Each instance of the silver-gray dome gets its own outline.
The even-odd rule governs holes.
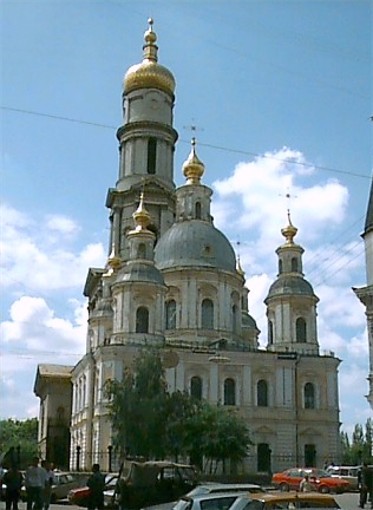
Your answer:
[[[270,286],[266,300],[267,299],[274,296],[283,295],[304,295],[315,296],[313,289],[310,283],[306,280],[300,276],[296,275],[282,275]]]
[[[236,270],[236,259],[234,251],[229,241],[222,232],[215,228],[212,224],[199,220],[192,220],[176,223],[162,236],[156,246],[155,253],[155,262],[160,270],[176,266],[203,267],[215,268],[233,272]]]
[[[257,326],[256,322],[253,317],[249,314],[245,312],[243,312],[242,315],[242,326],[243,328],[254,329],[258,329]]]
[[[159,270],[155,267],[153,265],[145,264],[139,261],[140,262],[135,262],[125,265],[120,271],[116,280],[117,283],[130,281],[139,282],[144,282],[155,283],[165,285],[163,277]]]

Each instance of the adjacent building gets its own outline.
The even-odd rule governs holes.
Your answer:
[[[269,289],[265,302],[268,321],[267,348],[260,348],[258,327],[248,308],[248,290],[240,263],[226,235],[215,227],[211,212],[212,189],[203,182],[204,173],[209,171],[198,157],[194,140],[182,170],[186,182],[177,188],[174,181],[174,153],[178,135],[173,125],[173,113],[175,98],[175,79],[170,71],[158,63],[156,37],[151,20],[144,38],[142,62],[129,68],[123,82],[123,124],[117,131],[119,146],[119,175],[115,186],[108,191],[106,204],[110,211],[110,237],[106,267],[89,269],[84,289],[89,311],[85,355],[69,372],[73,398],[64,408],[70,415],[70,466],[88,468],[95,462],[105,463],[111,451],[112,434],[103,387],[108,379],[121,379],[143,346],[160,347],[170,391],[186,390],[195,396],[226,407],[246,418],[254,445],[249,448],[245,469],[253,471],[272,471],[295,465],[323,465],[326,459],[339,461],[339,431],[338,358],[332,353],[320,353],[316,310],[318,299],[303,272],[303,248],[294,240],[297,233],[289,215],[281,232],[284,239],[276,251],[278,258],[278,276]],[[44,413],[57,393],[39,367],[36,389]],[[40,426],[40,441],[48,443],[45,426]],[[54,414],[44,415],[46,420],[54,418]]]
[[[364,240],[366,265],[366,278],[367,284],[365,287],[353,289],[356,295],[365,306],[366,310],[368,338],[369,354],[369,372],[367,380],[368,380],[368,393],[366,397],[373,411],[373,184],[371,186],[368,203],[365,225],[364,232],[362,236]]]

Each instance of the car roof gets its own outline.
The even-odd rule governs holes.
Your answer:
[[[218,499],[222,498],[238,496],[242,496],[248,494],[243,490],[236,490],[238,491],[219,492],[213,493],[209,493],[201,494],[193,496],[183,496],[178,500],[193,501],[198,501],[206,499]]]
[[[247,487],[250,488],[261,488],[260,485],[249,483],[222,483],[208,482],[210,483],[206,483],[198,484],[196,488],[205,488],[210,491],[213,491],[223,489],[231,490],[232,489],[237,488],[239,489]]]
[[[298,500],[302,501],[327,502],[335,502],[335,498],[329,494],[324,494],[316,492],[306,492],[288,491],[290,492],[273,491],[273,492],[257,494],[251,494],[251,498],[254,500],[259,500],[264,502],[277,501],[294,501]]]

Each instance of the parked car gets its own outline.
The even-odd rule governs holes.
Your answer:
[[[120,499],[121,505],[128,509],[139,509],[145,506],[154,505],[175,501],[181,496],[195,487],[198,480],[197,473],[194,467],[190,465],[174,463],[165,461],[153,461],[143,462],[131,461],[123,470],[127,475],[121,476],[118,482],[118,495]]]
[[[186,496],[190,497],[200,495],[219,493],[235,492],[239,491],[250,493],[265,492],[263,488],[259,485],[255,484],[243,483],[232,484],[226,483],[217,483],[211,482],[197,485],[196,487],[189,492]]]
[[[342,493],[349,490],[350,485],[347,481],[340,477],[333,477],[324,470],[313,468],[291,468],[279,473],[272,474],[272,484],[277,488],[283,491],[295,490],[299,490],[299,486],[301,481],[305,475],[309,475],[309,481],[314,487],[315,491],[326,493],[331,492],[338,493]]]
[[[233,492],[222,492],[201,494],[192,496],[182,496],[172,508],[172,510],[226,510],[230,509],[237,499],[242,495],[246,495],[246,501],[250,501],[250,495],[246,492],[235,491]]]
[[[325,470],[332,476],[337,476],[341,477],[347,481],[350,485],[350,490],[354,491],[358,490],[358,473],[362,466],[330,466]]]
[[[54,503],[60,500],[67,499],[70,491],[78,487],[79,487],[80,483],[79,479],[70,473],[66,472],[54,472],[54,482],[51,489],[51,502]],[[21,490],[21,500],[26,501],[27,496],[27,492],[25,487],[23,486]]]
[[[290,492],[286,493],[282,492],[270,492],[262,494],[253,494],[249,496],[242,496],[238,497],[229,510],[269,510],[280,509],[295,510],[307,508],[308,509],[321,509],[319,508],[337,509],[341,508],[333,496],[326,494],[322,494],[315,492]]]
[[[86,485],[70,490],[67,497],[70,504],[76,505],[78,506],[87,507],[89,499],[90,493],[90,488]],[[109,507],[112,505],[112,501],[114,494],[114,490],[116,485],[118,481],[118,474],[107,474],[105,477],[104,504]]]

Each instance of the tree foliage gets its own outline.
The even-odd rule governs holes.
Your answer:
[[[365,430],[361,424],[356,424],[353,432],[351,442],[346,432],[341,432],[342,459],[344,464],[351,465],[358,465],[365,461],[369,463],[373,463],[372,451],[373,443],[373,418],[368,418],[365,425]]]
[[[146,349],[141,351],[135,362],[134,370],[127,370],[122,381],[110,381],[106,389],[110,401],[109,410],[114,435],[113,439],[115,445],[122,455],[140,456],[149,459],[172,458],[176,460],[188,457],[196,462],[205,459],[216,466],[228,459],[237,462],[245,458],[247,447],[250,442],[247,426],[240,417],[220,406],[214,406],[205,401],[195,399],[185,392],[169,393],[161,358],[159,351]]]
[[[13,447],[17,454],[19,450],[20,461],[21,467],[26,467],[33,457],[38,454],[38,446],[37,442],[38,434],[38,421],[35,417],[31,419],[23,420],[16,420],[10,419],[4,420],[0,420],[0,452],[2,456]]]

